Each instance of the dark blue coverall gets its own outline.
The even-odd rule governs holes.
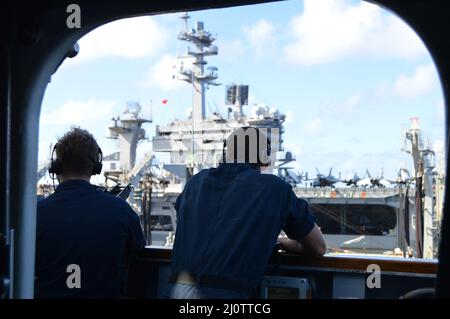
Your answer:
[[[290,185],[274,175],[266,174],[248,164],[236,164],[226,163],[200,172],[191,178],[178,198],[175,207],[178,215],[176,232],[171,264],[172,271],[171,282],[162,297],[181,298],[241,298],[256,297],[256,288],[261,279],[268,261],[272,253],[279,234],[282,229],[292,239],[301,240],[313,229],[316,220],[309,210],[307,202],[296,197]],[[179,280],[181,274],[188,274],[192,281]]]
[[[35,272],[35,298],[115,298],[123,296],[126,292],[128,258],[134,253],[144,247],[145,243],[138,215],[133,210],[124,200],[98,190],[95,186],[83,180],[69,180],[58,185],[54,194],[45,199],[38,202],[37,211],[36,257]],[[77,288],[67,284],[67,280],[70,275],[75,274],[75,270],[67,267],[73,264],[79,266],[81,287]]]

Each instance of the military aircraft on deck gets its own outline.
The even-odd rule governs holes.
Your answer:
[[[345,183],[347,185],[345,186],[350,186],[354,187],[358,186],[358,182],[362,180],[364,178],[359,177],[357,173],[355,171],[354,174],[352,178],[348,179],[341,180],[341,182]]]
[[[332,168],[331,166],[328,176],[324,176],[326,175],[320,173],[318,169],[316,168],[317,173],[317,177],[312,179],[308,179],[308,174],[306,173],[304,181],[313,181],[309,184],[314,187],[325,187],[329,186],[334,187],[334,184],[340,182],[340,175],[339,173],[339,178],[336,178],[336,177],[332,175]]]

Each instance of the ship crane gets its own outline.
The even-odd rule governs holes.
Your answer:
[[[414,166],[414,176],[416,183],[416,200],[417,204],[415,217],[416,225],[416,249],[419,258],[434,258],[438,244],[437,231],[438,227],[437,223],[436,213],[434,205],[434,175],[433,170],[435,166],[434,160],[435,156],[434,151],[430,149],[429,142],[426,146],[423,142],[419,125],[419,120],[417,117],[411,118],[411,127],[404,132],[405,141],[410,141],[410,149],[405,148],[402,150],[412,155]]]

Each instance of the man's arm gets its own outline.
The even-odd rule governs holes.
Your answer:
[[[138,252],[145,247],[145,241],[141,225],[139,216],[137,215],[131,207],[129,207],[130,225],[130,252],[132,253],[136,253]]]
[[[326,246],[324,238],[321,231],[316,223],[316,217],[310,209],[308,204],[305,200],[298,198],[291,189],[288,201],[288,213],[283,230],[289,238],[279,238],[281,248],[289,252],[296,253],[323,256],[326,252]]]
[[[280,243],[280,248],[286,251],[291,253],[312,255],[317,256],[323,256],[326,252],[326,244],[322,233],[316,223],[311,231],[301,240],[299,241],[285,237],[279,237],[278,240]]]

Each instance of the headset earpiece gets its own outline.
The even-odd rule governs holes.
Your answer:
[[[225,163],[226,163],[226,155],[225,151],[226,145],[226,139],[224,139],[223,142],[222,158],[222,162]]]
[[[51,161],[49,169],[49,174],[52,174],[57,175],[61,174],[61,164],[59,160],[54,158],[54,157],[56,150],[57,144],[56,143],[52,151],[51,157]],[[89,159],[90,157],[94,163],[93,172],[92,170],[92,175],[96,175],[100,174],[102,170],[102,166],[103,154],[101,148],[98,146],[99,161],[94,161],[89,155]]]
[[[55,145],[53,148],[51,155],[51,161],[49,169],[49,174],[59,175],[61,172],[61,165],[59,160],[54,158],[54,155],[56,151],[56,148],[58,144],[55,144]]]
[[[98,149],[99,159],[96,163],[95,161],[94,165],[92,175],[97,175],[101,173],[102,169],[102,164],[103,156],[101,148],[98,145]]]
[[[52,161],[50,166],[49,169],[49,173],[52,174],[59,175],[61,172],[61,167],[60,163],[58,159],[57,159],[53,161]]]

